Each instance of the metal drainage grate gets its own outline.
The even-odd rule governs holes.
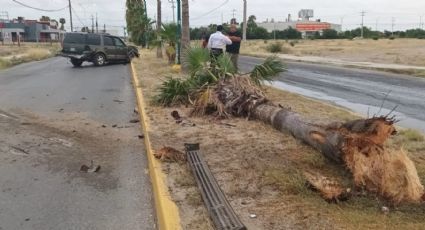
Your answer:
[[[247,229],[241,222],[234,212],[215,179],[212,174],[208,166],[203,159],[199,151],[200,149],[199,144],[185,144],[185,146],[188,162],[200,190],[204,202],[216,229],[223,230],[245,230]]]

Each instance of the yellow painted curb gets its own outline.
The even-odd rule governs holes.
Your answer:
[[[176,204],[172,200],[166,185],[165,182],[165,175],[162,171],[161,163],[155,158],[154,159],[152,146],[149,135],[150,128],[146,111],[146,106],[138,76],[133,63],[131,62],[132,77],[137,99],[139,111],[143,127],[146,150],[149,164],[149,170],[154,197],[159,230],[182,230],[178,208]]]

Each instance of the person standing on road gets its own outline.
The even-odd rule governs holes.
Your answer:
[[[226,46],[226,51],[230,56],[233,64],[237,71],[238,69],[238,59],[240,48],[242,37],[241,33],[238,30],[235,24],[231,24],[230,29],[227,35],[232,42],[232,44]]]
[[[210,49],[211,55],[215,58],[216,58],[222,54],[223,54],[223,49],[224,49],[226,45],[230,45],[233,43],[232,42],[227,36],[223,35],[222,30],[223,32],[223,27],[222,25],[218,25],[217,27],[217,31],[215,33],[211,34],[209,39],[207,47]]]

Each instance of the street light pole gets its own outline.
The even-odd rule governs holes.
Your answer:
[[[243,0],[244,4],[243,19],[243,40],[246,41],[247,25],[247,0]]]
[[[70,20],[71,32],[73,32],[73,28],[72,15],[72,11],[71,0],[68,0],[69,4],[68,8],[69,7]]]
[[[181,35],[182,37],[181,28],[182,21],[181,14],[181,0],[177,0],[177,43],[176,60],[177,64],[181,64]]]

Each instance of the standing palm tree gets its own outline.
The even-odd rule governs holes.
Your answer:
[[[183,52],[184,54],[184,50],[188,48],[190,44],[190,40],[189,13],[189,5],[188,0],[182,0],[182,44]]]
[[[157,37],[159,44],[157,48],[157,58],[161,58],[163,57],[162,52],[162,46],[161,29],[162,23],[161,6],[161,0],[157,0]]]

